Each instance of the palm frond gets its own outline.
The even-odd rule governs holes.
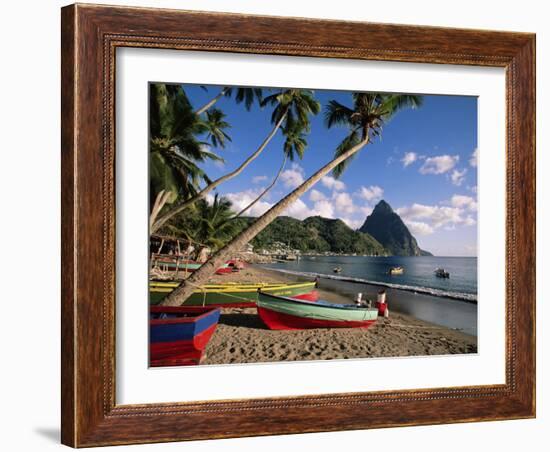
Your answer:
[[[361,142],[360,136],[358,130],[352,130],[350,134],[346,136],[340,144],[335,150],[334,154],[334,158],[340,157],[343,154]],[[334,177],[337,178],[341,177],[341,176],[353,159],[357,154],[353,154],[353,156],[348,158],[335,167],[332,172]]]
[[[354,112],[352,109],[345,106],[335,100],[331,100],[328,104],[325,110],[325,123],[328,128],[330,128],[335,125],[339,125],[350,126],[352,122],[352,116]]]

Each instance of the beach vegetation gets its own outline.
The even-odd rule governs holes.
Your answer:
[[[272,129],[257,149],[244,160],[237,168],[209,183],[193,196],[176,203],[157,217],[150,227],[151,232],[155,233],[168,221],[176,215],[191,206],[200,199],[204,198],[221,184],[237,176],[264,151],[267,146],[282,127],[283,133],[294,133],[297,128],[303,131],[309,130],[309,117],[320,112],[320,104],[315,99],[311,90],[299,89],[282,89],[261,100],[261,105],[274,107],[271,118]],[[298,152],[293,145],[293,151]],[[246,103],[246,96],[242,99]]]

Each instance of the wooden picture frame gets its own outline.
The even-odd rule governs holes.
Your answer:
[[[82,5],[62,8],[62,443],[75,447],[360,429],[396,426],[526,418],[535,417],[535,38],[533,34],[363,23],[151,9]],[[336,394],[206,402],[180,402],[121,406],[115,404],[115,136],[115,50],[119,47],[138,47],[373,60],[502,67],[506,70],[506,383],[501,385]]]

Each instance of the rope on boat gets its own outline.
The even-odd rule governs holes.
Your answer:
[[[202,286],[197,285],[189,282],[188,281],[184,281],[186,285],[187,284],[201,291],[203,295],[203,308],[206,304],[206,289]],[[250,303],[252,300],[248,298],[227,293],[224,293],[224,296],[244,301],[245,302]],[[185,301],[182,303],[185,304]]]

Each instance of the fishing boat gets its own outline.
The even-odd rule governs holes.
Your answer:
[[[332,304],[324,301],[312,302],[292,299],[287,297],[274,295],[259,289],[257,306],[258,314],[268,328],[274,330],[291,330],[321,328],[367,328],[375,322],[378,316],[378,309],[351,304],[347,305]]]
[[[151,260],[151,268],[159,268],[164,271],[173,272],[192,273],[199,269],[202,265],[202,263],[197,262],[181,258],[182,257],[167,255],[154,255]],[[225,263],[216,270],[216,274],[222,274],[231,273],[235,271],[239,271],[240,267],[235,267],[234,262],[236,262],[232,260]]]
[[[226,265],[231,268],[233,272],[239,271],[245,268],[245,263],[242,261],[234,259],[233,259],[226,261]]]
[[[395,266],[395,267],[390,268],[388,272],[391,275],[400,275],[404,273],[404,271],[403,267],[399,266]]]
[[[442,268],[438,268],[434,270],[434,272],[435,276],[441,278],[450,278],[450,273],[444,269]]]
[[[283,283],[262,283],[240,284],[233,283],[217,284],[209,284],[196,289],[194,293],[185,301],[185,306],[212,306],[235,307],[251,307],[255,306],[258,296],[258,289],[261,289],[267,293],[305,300],[314,301],[318,300],[318,292],[315,290],[317,282],[313,281],[287,284]],[[176,288],[180,284],[176,282],[150,281],[149,288],[149,296],[150,304],[155,305],[159,303],[162,299]]]
[[[179,259],[173,256],[168,256],[156,257],[156,256],[151,259],[151,267],[160,267],[168,271],[184,271],[191,272],[195,271],[200,268],[202,264],[197,262],[192,261],[183,259]]]
[[[221,309],[212,307],[170,307],[152,306],[150,310],[150,318],[149,322],[150,334],[149,338],[150,366],[154,367],[167,366],[198,365],[201,361],[204,350],[211,338],[217,326]]]

